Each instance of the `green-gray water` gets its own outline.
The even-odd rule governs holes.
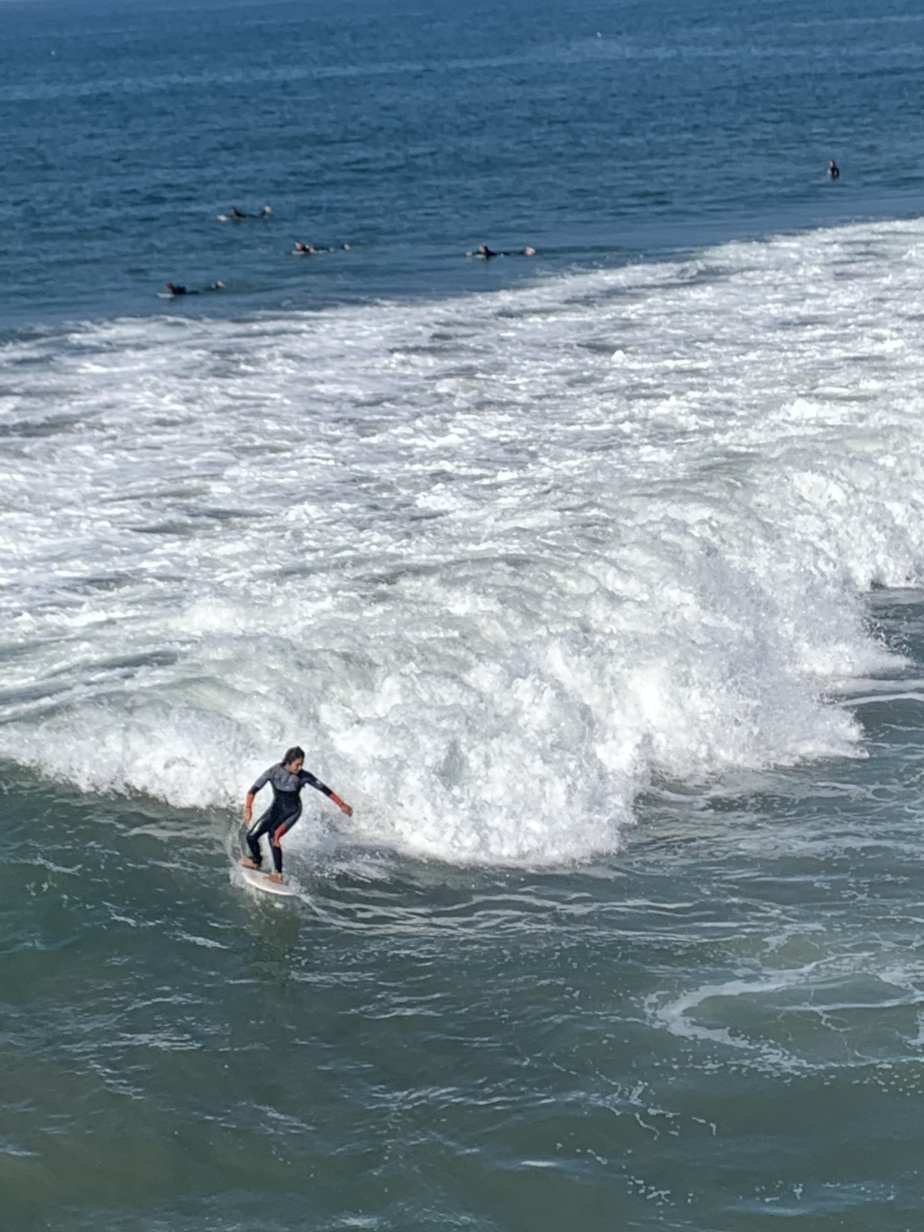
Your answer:
[[[830,763],[702,793],[649,795],[623,854],[591,866],[547,872],[469,872],[336,845],[294,868],[307,897],[288,905],[265,900],[232,880],[227,814],[176,813],[147,802],[82,796],[4,768],[7,858],[2,868],[3,1178],[5,1228],[128,1229],[467,1228],[554,1232],[567,1227],[775,1230],[783,1219],[803,1231],[915,1228],[920,1204],[920,1103],[924,1073],[920,729],[908,685],[921,665],[922,606],[882,597],[877,614],[916,657],[907,679],[888,682],[892,699],[862,705],[870,760]]]

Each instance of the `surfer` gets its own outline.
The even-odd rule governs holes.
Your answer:
[[[229,217],[233,221],[239,221],[249,218],[266,218],[273,213],[270,205],[264,205],[257,215],[252,215],[241,211],[234,206],[231,207],[229,216],[220,216],[220,220]]]
[[[839,178],[840,171],[835,161],[831,159],[828,165],[827,173],[829,178],[833,180]]]
[[[476,250],[466,252],[465,256],[470,258],[475,257],[486,260],[490,259],[501,254],[490,249],[485,243],[481,243]]]
[[[324,253],[332,253],[338,250],[332,246],[316,247],[299,240],[296,240],[292,251],[294,255],[301,256],[312,256]],[[350,248],[350,244],[344,244],[340,247],[347,252]]]
[[[536,255],[536,249],[530,245],[515,253],[504,251],[499,251],[491,250],[486,244],[482,243],[477,250],[467,251],[465,255],[469,258],[478,258],[486,260],[499,256],[503,256],[520,255],[530,257]]]
[[[280,840],[296,823],[302,812],[300,793],[304,785],[310,785],[329,797],[347,816],[352,816],[352,808],[338,797],[332,790],[304,768],[304,751],[296,745],[286,751],[281,761],[268,769],[256,780],[247,795],[242,816],[242,824],[250,826],[245,838],[250,854],[239,859],[241,866],[252,869],[260,869],[262,864],[260,837],[269,835],[274,872],[269,875],[269,881],[282,883],[282,854]],[[254,797],[267,784],[271,785],[274,799],[269,809],[252,824],[252,808]]]
[[[178,285],[169,281],[165,284],[167,289],[168,297],[175,297],[189,295],[194,295],[202,293],[197,289],[190,289],[183,285]],[[225,289],[225,285],[222,281],[218,281],[203,290],[208,291],[220,291]]]

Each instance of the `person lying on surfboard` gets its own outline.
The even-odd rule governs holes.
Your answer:
[[[485,243],[481,243],[476,250],[468,251],[465,254],[467,258],[479,258],[487,260],[499,256],[521,255],[529,257],[535,256],[537,251],[533,246],[528,246],[523,249],[516,252],[491,250]]]
[[[240,858],[240,865],[257,870],[262,867],[261,837],[268,834],[274,869],[268,880],[282,884],[282,853],[280,842],[283,835],[295,825],[302,812],[300,793],[304,785],[310,785],[329,797],[347,816],[352,816],[353,809],[338,797],[332,790],[304,768],[304,750],[297,746],[287,750],[280,763],[272,766],[260,775],[248,792],[242,814],[242,824],[250,826],[245,838],[251,855]],[[251,825],[254,796],[267,784],[273,788],[273,800],[270,808]]]
[[[201,294],[200,290],[187,288],[185,285],[179,285],[169,281],[164,285],[166,285],[168,296],[174,298],[180,296]],[[220,280],[204,289],[207,291],[219,291],[225,289],[225,284]]]

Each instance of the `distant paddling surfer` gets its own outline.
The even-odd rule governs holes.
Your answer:
[[[230,218],[234,221],[238,221],[249,218],[266,218],[273,213],[270,205],[264,205],[256,215],[247,214],[232,206],[230,212]]]
[[[240,858],[241,866],[252,869],[261,869],[262,863],[260,837],[269,835],[274,871],[268,879],[275,883],[282,883],[282,854],[280,840],[295,824],[301,815],[302,807],[300,792],[305,785],[310,785],[329,797],[347,816],[352,816],[353,809],[338,797],[332,790],[304,768],[304,750],[297,746],[287,749],[281,762],[267,769],[254,783],[247,795],[242,816],[242,824],[250,826],[245,838],[251,855]],[[267,784],[271,785],[274,798],[269,809],[251,825],[253,798]]]
[[[196,295],[202,293],[199,289],[191,289],[183,285],[174,284],[171,280],[164,285],[166,285],[168,296],[172,298],[188,295]],[[204,289],[207,291],[220,291],[225,289],[225,285],[222,281],[218,281]]]
[[[465,254],[467,258],[478,258],[486,261],[498,256],[510,256],[519,255],[531,257],[536,255],[536,248],[529,246],[515,252],[491,250],[486,243],[481,243],[476,250],[467,251]]]

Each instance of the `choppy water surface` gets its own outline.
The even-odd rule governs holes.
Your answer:
[[[55,787],[4,867],[5,976],[3,1001],[9,1041],[4,1096],[4,1170],[18,1227],[37,1212],[60,1227],[160,1227],[558,1227],[567,1219],[582,1227],[771,1228],[783,1214],[805,1228],[914,1226],[917,1207],[917,1109],[921,1092],[920,772],[892,700],[863,705],[870,758],[742,780],[717,793],[654,792],[639,809],[639,823],[622,854],[568,871],[477,871],[409,861],[332,836],[292,864],[307,899],[290,908],[256,900],[228,879],[223,816],[167,812],[152,805],[89,802]],[[921,632],[921,599],[910,612],[885,595],[879,615]],[[32,801],[39,784],[18,778],[11,790]],[[893,682],[912,705],[917,681]]]
[[[375,1228],[603,1232],[616,1227],[741,1232],[913,1229],[921,1206],[922,982],[921,842],[924,649],[924,252],[916,91],[923,20],[897,1],[883,11],[791,3],[769,13],[703,2],[687,7],[342,8],[0,4],[0,130],[7,186],[0,251],[9,274],[0,365],[0,760],[7,856],[0,868],[0,1203],[5,1228],[107,1232]],[[265,902],[235,876],[239,808],[249,783],[292,742],[356,812],[349,821],[314,794],[286,849],[296,900]],[[509,251],[536,242],[540,256],[468,262],[462,253],[483,238]],[[220,276],[226,293],[157,300],[167,277],[202,286]],[[272,200],[269,220],[222,223],[217,213]],[[288,251],[297,237],[336,249],[301,262]]]

